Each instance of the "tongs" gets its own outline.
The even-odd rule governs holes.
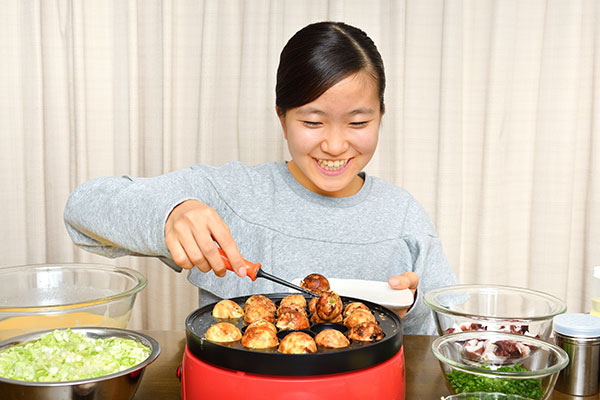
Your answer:
[[[262,265],[259,263],[253,263],[243,258],[245,265],[247,275],[253,282],[258,278],[263,278],[302,292],[314,297],[319,297],[319,295],[309,290],[277,277],[266,272],[261,269]],[[229,260],[227,256],[221,248],[218,249],[222,259],[224,262],[227,270],[234,271]]]

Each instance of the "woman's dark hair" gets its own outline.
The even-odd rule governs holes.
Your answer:
[[[377,85],[381,112],[384,113],[384,100],[385,78],[383,61],[374,43],[362,30],[346,24],[337,22],[318,22],[307,26],[300,30],[290,39],[281,52],[279,65],[277,73],[276,96],[276,102],[280,115],[284,115],[287,110],[312,102],[337,83],[348,76],[361,71],[367,71],[373,78]]]

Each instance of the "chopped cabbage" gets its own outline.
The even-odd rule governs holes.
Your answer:
[[[15,345],[0,351],[0,377],[17,380],[36,382],[61,382],[94,378],[118,372],[132,367],[147,359],[150,354],[150,348],[132,339],[115,337],[101,338],[91,338],[82,333],[74,332],[70,329],[58,329],[42,335],[39,339]]]

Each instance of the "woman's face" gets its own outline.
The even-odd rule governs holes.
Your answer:
[[[292,159],[288,164],[288,168],[296,180],[309,190],[322,195],[333,197],[346,197],[358,193],[364,181],[357,175],[371,159],[376,149],[381,118],[380,103],[374,79],[367,72],[359,72],[348,77],[337,83],[312,102],[289,110],[280,119]]]

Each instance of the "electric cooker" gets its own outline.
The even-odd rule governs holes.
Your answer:
[[[259,400],[305,400],[324,399],[335,400],[372,399],[405,400],[405,374],[402,327],[401,319],[390,309],[364,300],[341,296],[344,306],[355,301],[361,302],[370,308],[385,335],[383,339],[375,342],[351,342],[350,346],[342,349],[320,349],[314,354],[281,354],[276,349],[266,350],[252,350],[244,348],[240,343],[222,344],[207,341],[204,336],[208,328],[214,324],[223,321],[212,317],[212,309],[216,303],[205,306],[191,313],[186,320],[186,345],[181,366],[177,372],[182,384],[182,400],[212,399]],[[332,327],[345,332],[345,326],[337,324],[312,324],[306,332],[314,337],[321,329]],[[279,301],[290,293],[265,294],[278,305]],[[241,320],[228,320],[243,331],[247,324]],[[242,307],[249,296],[231,298]],[[281,331],[277,334],[281,340],[288,331]]]

